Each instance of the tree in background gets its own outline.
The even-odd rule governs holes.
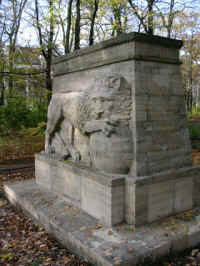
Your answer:
[[[37,30],[40,48],[46,64],[46,70],[45,68],[46,74],[46,80],[45,78],[47,93],[48,91],[48,100],[49,102],[51,98],[52,88],[52,71],[51,67],[52,63],[53,51],[55,48],[56,35],[55,30],[56,21],[56,17],[54,17],[54,9],[55,9],[54,5],[55,0],[47,0],[45,8],[46,10],[46,15],[44,18],[43,13],[44,15],[45,11],[41,5],[39,5],[38,0],[35,0],[35,26]]]
[[[34,0],[34,6],[30,0],[8,0],[10,4],[20,3],[22,8],[19,18],[23,18],[22,14],[29,14],[30,18],[28,22],[33,21],[32,25],[37,32],[38,40],[36,46],[40,47],[40,50],[45,62],[46,88],[49,92],[48,101],[51,97],[52,85],[52,71],[51,66],[53,56],[68,54],[73,51],[81,48],[121,34],[132,31],[144,32],[150,35],[154,34],[169,37],[177,37],[185,40],[182,55],[184,62],[183,69],[184,77],[187,82],[183,82],[190,88],[194,87],[194,79],[196,80],[198,75],[191,74],[194,68],[194,73],[198,73],[198,60],[195,61],[198,52],[197,41],[193,42],[191,41],[197,37],[199,30],[195,25],[196,32],[192,35],[191,29],[195,27],[188,24],[185,15],[189,16],[199,23],[197,17],[190,13],[190,8],[195,6],[195,0],[136,0],[42,0],[44,1]],[[13,25],[9,19],[13,16],[8,17],[7,14],[2,13],[0,24],[0,38],[3,27],[4,29],[3,41],[7,40],[7,45],[9,42],[9,36],[8,25]],[[18,34],[21,25],[19,22],[16,26]],[[1,60],[0,68],[4,67],[3,60]],[[16,42],[11,45],[15,50]],[[25,7],[26,3],[30,3],[25,11]],[[12,63],[9,71],[12,74]],[[10,81],[16,76],[12,75]],[[9,87],[12,88],[12,83],[11,81]],[[1,8],[6,5],[2,3]],[[8,32],[6,34],[5,28]]]
[[[2,13],[4,18],[4,22],[3,26],[4,26],[2,33],[2,39],[6,44],[8,48],[8,65],[7,67],[9,72],[14,72],[14,60],[16,48],[17,40],[22,20],[22,15],[28,0],[7,0],[2,8]],[[8,80],[9,84],[8,90],[9,94],[9,97],[12,97],[13,89],[13,76],[11,75],[10,74]]]
[[[186,98],[186,103],[187,111],[191,111],[193,104],[199,102],[199,99],[196,98],[199,97],[199,89],[200,85],[199,72],[200,48],[200,26],[199,13],[193,11],[187,12],[188,11],[180,13],[177,19],[175,26],[176,37],[182,39],[184,43],[182,50],[182,59],[183,63],[182,68],[184,86]]]
[[[141,28],[142,25],[143,30],[148,34],[153,35],[154,31],[154,21],[155,13],[154,8],[155,10],[155,5],[158,0],[148,0],[140,1],[139,4],[136,4],[136,1],[132,0],[128,0],[129,4],[133,11],[133,15],[139,20],[139,32]]]
[[[91,4],[91,1],[87,1],[90,3],[90,15],[91,13],[90,18],[91,22],[90,26],[89,37],[89,44],[90,46],[94,44],[94,32],[95,22],[99,6],[99,0],[94,0],[94,4],[93,1]]]

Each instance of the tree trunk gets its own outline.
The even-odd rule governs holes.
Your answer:
[[[1,88],[0,89],[1,93],[0,98],[0,106],[5,105],[5,88],[3,78],[2,81],[0,83]]]
[[[167,32],[167,37],[170,38],[171,36],[172,27],[174,19],[174,14],[173,10],[175,2],[173,1],[175,0],[171,0],[170,5],[170,9],[168,17],[168,21]]]
[[[76,15],[75,30],[75,42],[74,46],[75,44],[74,49],[76,50],[80,49],[80,0],[76,0]]]
[[[148,0],[148,33],[149,35],[153,35],[154,27],[154,23],[153,10],[153,6],[154,0]]]
[[[47,60],[46,73],[46,78],[45,83],[46,81],[47,96],[48,102],[50,102],[52,94],[52,84],[51,69],[51,60]]]
[[[94,26],[96,17],[98,10],[98,8],[99,0],[94,0],[94,8],[91,20],[91,24],[89,38],[89,44],[90,46],[93,45],[94,41]]]
[[[67,22],[66,40],[65,49],[65,54],[66,54],[70,53],[70,38],[71,24],[72,8],[72,6],[73,0],[69,0],[68,7]]]
[[[53,42],[54,30],[54,26],[53,15],[54,17],[53,10],[53,1],[55,0],[49,0],[49,8],[50,12],[52,12],[50,16],[50,31],[48,41],[47,53],[46,68],[46,86],[48,93],[48,101],[50,102],[52,94],[52,85],[51,68],[52,61],[53,49]]]
[[[9,72],[11,73],[15,72],[13,71],[14,67],[14,64],[13,59],[14,61],[15,46],[12,46],[12,43],[9,48],[8,68]],[[13,74],[9,75],[8,80],[8,97],[12,97],[13,95],[14,82],[13,81],[13,75],[11,75]]]

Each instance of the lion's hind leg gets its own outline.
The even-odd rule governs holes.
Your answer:
[[[60,104],[59,99],[56,98],[58,97],[53,96],[48,108],[48,116],[47,114],[48,120],[47,127],[45,137],[45,152],[48,153],[52,153],[54,152],[52,147],[51,146],[51,142],[57,127],[58,127],[60,122],[62,119],[62,104]]]

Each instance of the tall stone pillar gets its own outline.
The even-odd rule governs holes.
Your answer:
[[[184,91],[181,79],[179,55],[179,50],[182,44],[181,41],[177,41],[168,39],[152,37],[144,37],[143,41],[135,41],[134,48],[135,52],[134,69],[134,74],[135,78],[133,84],[132,90],[133,104],[133,136],[135,151],[135,155],[133,161],[131,173],[134,176],[140,176],[149,175],[160,172],[184,167],[192,165],[191,146],[189,137],[185,111],[184,95]]]

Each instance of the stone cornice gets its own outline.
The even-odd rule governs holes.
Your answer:
[[[134,41],[138,42],[142,42],[163,46],[169,48],[173,48],[180,49],[184,43],[180,40],[172,39],[153,35],[153,36],[141,33],[134,32],[126,34],[122,34],[118,37],[107,40],[92,46],[81,49],[67,55],[55,58],[54,57],[53,64],[57,64],[67,60],[69,60],[76,57],[88,54],[117,45]]]

